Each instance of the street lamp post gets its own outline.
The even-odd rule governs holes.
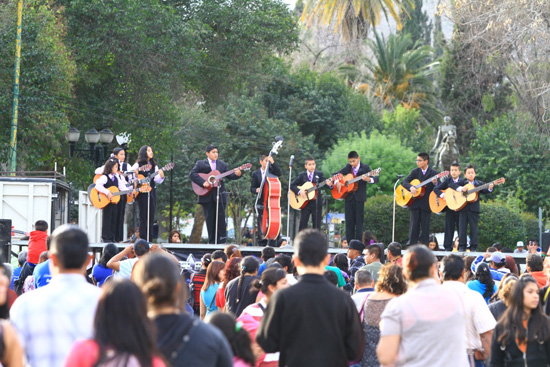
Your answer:
[[[104,162],[107,155],[107,148],[114,138],[114,133],[108,129],[104,129],[99,132],[94,128],[91,129],[84,134],[85,141],[89,145],[89,149],[79,149],[75,147],[80,138],[80,131],[74,127],[70,127],[68,131],[65,135],[66,139],[69,143],[69,157],[73,157],[76,151],[77,152],[89,153],[89,158],[96,166],[100,166]]]

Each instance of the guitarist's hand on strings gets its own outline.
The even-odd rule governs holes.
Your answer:
[[[112,193],[110,191],[107,195],[108,199],[110,200],[114,197]]]
[[[159,170],[158,173],[161,178],[164,178],[164,171],[163,170]]]
[[[336,184],[337,190],[339,193],[341,192],[342,184],[339,180]]]
[[[330,187],[331,189],[333,186],[333,184],[331,180],[329,179],[326,180],[326,185]]]
[[[416,187],[412,186],[410,188],[410,192],[414,195],[416,195],[417,191]]]
[[[300,190],[298,194],[299,196],[305,199],[307,198],[305,190]]]
[[[373,178],[366,176],[368,175],[363,175],[362,178],[362,180],[372,183],[374,182]]]
[[[437,185],[438,181],[437,178],[433,178],[435,179],[432,179],[432,183],[435,185]]]

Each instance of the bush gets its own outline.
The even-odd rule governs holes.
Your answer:
[[[538,219],[533,213],[529,213],[525,212],[521,214],[521,217],[525,227],[526,237],[527,240],[533,238],[538,239],[539,237],[539,224]],[[543,230],[544,232],[544,227]]]
[[[504,202],[497,201],[481,202],[481,209],[479,225],[479,243],[478,250],[483,251],[496,242],[502,243],[505,247],[515,248],[516,242],[520,240],[524,241],[526,237],[526,227],[522,218],[519,214],[507,208]]]
[[[376,238],[381,242],[387,245],[391,242],[392,234],[393,198],[391,195],[378,195],[367,200],[365,211],[365,219],[364,228],[372,231]],[[408,239],[409,223],[409,210],[396,206],[395,240],[403,245],[407,243]],[[432,214],[430,229],[431,233],[444,231],[445,216]]]

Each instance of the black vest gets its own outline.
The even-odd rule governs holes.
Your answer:
[[[113,179],[110,178],[108,174],[105,174],[105,175],[107,178],[107,183],[103,186],[106,188],[108,188],[114,186],[118,188],[118,180],[116,176],[117,175],[113,175]]]

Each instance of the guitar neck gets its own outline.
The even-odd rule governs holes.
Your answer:
[[[217,181],[222,179],[232,174],[236,171],[236,168],[229,171],[223,173],[219,175],[215,176],[215,180]]]
[[[433,179],[437,179],[439,175],[440,174],[436,175],[426,180],[415,186],[414,187],[418,189],[419,188],[424,186],[431,182]]]
[[[326,181],[322,181],[324,182],[320,182],[319,184],[312,187],[307,190],[306,192],[309,193],[313,191],[321,188],[325,185],[326,185]]]
[[[467,191],[466,194],[467,195],[486,189],[492,184],[495,184],[495,181],[494,181],[487,183],[480,186],[476,187],[473,189]]]
[[[111,194],[114,196],[124,195],[132,193],[135,190],[128,190],[124,191],[121,191],[113,193]]]
[[[356,182],[362,180],[363,176],[370,177],[374,176],[373,175],[372,172],[368,172],[370,173],[363,174],[358,176],[347,182],[348,185]]]

